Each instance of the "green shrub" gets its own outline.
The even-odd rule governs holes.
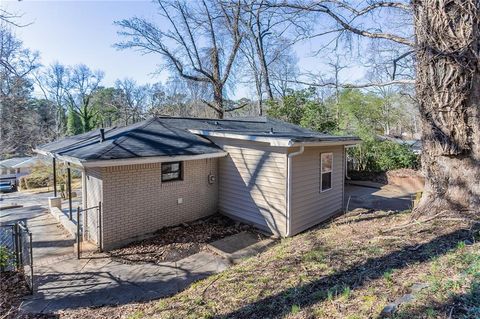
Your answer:
[[[8,266],[12,264],[13,256],[13,254],[8,248],[4,246],[0,246],[0,270],[4,271]]]
[[[365,140],[359,145],[349,150],[349,155],[355,159],[356,169],[361,171],[380,172],[404,168],[408,168],[417,169],[419,165],[419,156],[412,152],[408,146],[389,141],[382,141],[371,139]]]

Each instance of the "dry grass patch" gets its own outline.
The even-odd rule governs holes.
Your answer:
[[[293,238],[285,239],[257,257],[250,258],[220,274],[215,275],[196,283],[186,290],[170,298],[143,304],[104,308],[65,313],[66,318],[81,314],[85,318],[231,318],[377,318],[386,304],[410,292],[413,284],[424,283],[429,286],[416,294],[416,300],[400,306],[395,316],[399,318],[469,318],[480,317],[479,279],[480,275],[480,264],[479,224],[471,220],[478,217],[473,214],[452,218],[443,215],[427,222],[406,225],[410,220],[410,213],[375,212],[357,210],[327,225],[310,230]]]

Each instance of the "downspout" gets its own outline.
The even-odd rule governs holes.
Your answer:
[[[287,183],[286,188],[287,186],[286,210],[287,208],[286,215],[286,232],[285,237],[287,237],[291,236],[291,197],[292,189],[291,185],[292,181],[292,158],[296,156],[301,155],[304,151],[304,146],[302,143],[299,150],[295,152],[291,153],[286,156],[288,157],[287,164]]]

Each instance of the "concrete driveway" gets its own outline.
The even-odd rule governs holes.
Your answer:
[[[384,185],[376,183],[364,182],[356,182],[353,184],[349,184],[345,185],[345,206],[348,202],[348,210],[359,208],[382,210],[386,211],[391,210],[400,211],[410,209],[412,208],[412,197],[416,194],[413,192],[403,188],[391,185]]]
[[[73,256],[73,248],[74,238],[62,228],[48,211],[48,197],[53,195],[49,193],[34,194],[25,192],[6,193],[0,196],[0,205],[3,206],[18,204],[24,206],[19,208],[0,210],[0,224],[6,224],[24,221],[32,233],[34,262],[35,264],[39,265],[50,262],[56,258],[61,258],[67,255]]]

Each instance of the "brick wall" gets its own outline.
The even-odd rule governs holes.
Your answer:
[[[108,167],[102,169],[103,193],[103,245],[106,250],[129,241],[134,237],[153,232],[163,227],[175,225],[210,215],[217,211],[218,189],[218,182],[209,185],[208,179],[209,173],[218,176],[217,167],[218,159],[206,159],[202,160],[188,161],[183,162],[183,180],[177,181],[161,182],[161,163]],[[184,199],[182,204],[177,203],[179,198]]]

